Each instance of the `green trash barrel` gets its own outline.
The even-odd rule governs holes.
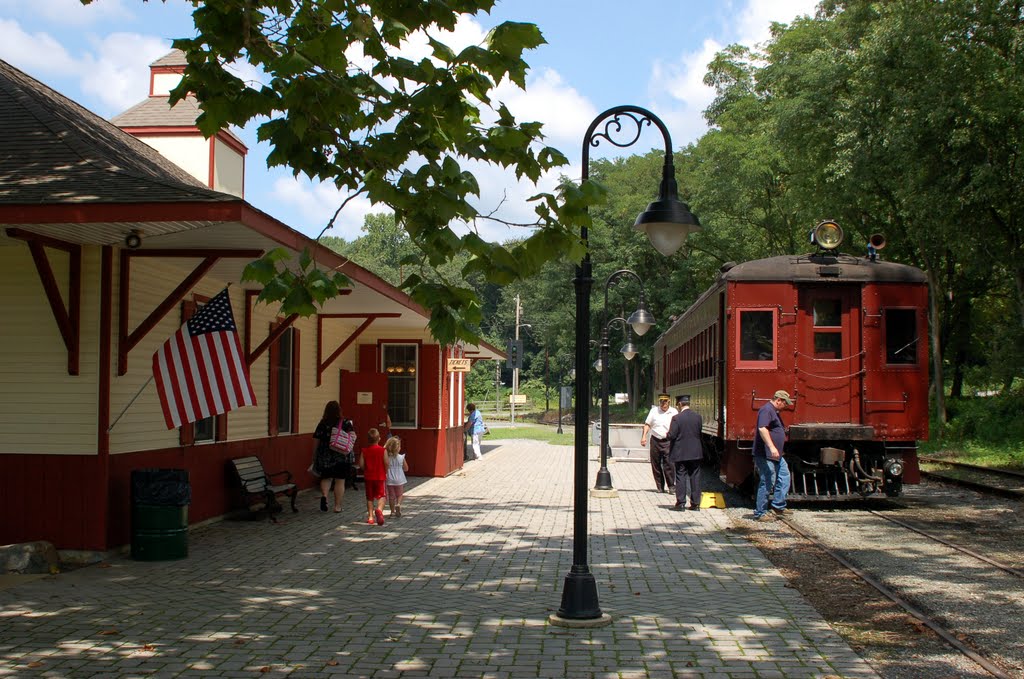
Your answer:
[[[143,469],[131,471],[132,496],[132,528],[131,555],[135,560],[152,561],[182,559],[188,556],[188,506],[190,502],[190,488],[187,471],[178,469]]]

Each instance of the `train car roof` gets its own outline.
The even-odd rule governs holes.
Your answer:
[[[840,254],[818,254],[786,255],[749,261],[731,266],[725,265],[720,278],[729,281],[837,281],[903,283],[927,283],[925,272],[913,266],[879,260],[871,261],[866,257],[857,257]]]
[[[698,307],[726,281],[782,281],[815,282],[829,281],[840,282],[870,282],[925,284],[927,280],[925,273],[916,267],[877,259],[873,262],[864,257],[840,254],[816,254],[786,255],[749,261],[737,264],[731,262],[723,265],[714,283],[706,290],[682,313],[670,325],[657,339],[655,344],[660,343],[670,331],[686,317],[690,310]]]

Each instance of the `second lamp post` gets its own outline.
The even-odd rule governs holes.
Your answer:
[[[604,293],[604,310],[599,351],[599,371],[601,375],[600,465],[594,489],[596,496],[610,497],[614,495],[610,472],[607,465],[610,450],[609,441],[609,367],[608,352],[610,347],[609,332],[614,325],[621,325],[627,332],[627,341],[620,350],[626,360],[631,360],[637,355],[637,349],[630,339],[628,333],[629,328],[639,336],[643,336],[656,322],[653,316],[646,307],[645,295],[642,279],[630,269],[622,269],[612,273],[606,281]],[[608,320],[608,292],[615,282],[625,276],[630,276],[640,284],[640,299],[636,310],[626,320],[619,316]]]

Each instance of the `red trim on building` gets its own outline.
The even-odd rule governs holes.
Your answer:
[[[298,232],[241,200],[218,202],[120,203],[41,205],[0,205],[0,223],[40,224],[63,223],[203,221],[218,222],[240,222],[254,231],[298,252],[310,247],[316,260],[331,269],[340,271],[351,279],[419,314],[425,318],[430,318],[429,311],[373,273],[357,265],[329,248]]]
[[[248,150],[244,143],[236,137],[224,131],[219,131],[214,138],[220,140],[226,145],[240,154],[243,158],[243,187],[244,185],[244,158],[247,154]]]

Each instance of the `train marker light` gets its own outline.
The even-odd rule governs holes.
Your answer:
[[[840,226],[834,221],[827,220],[821,222],[814,227],[811,238],[812,242],[825,250],[833,250],[839,247],[843,240],[843,232]]]

